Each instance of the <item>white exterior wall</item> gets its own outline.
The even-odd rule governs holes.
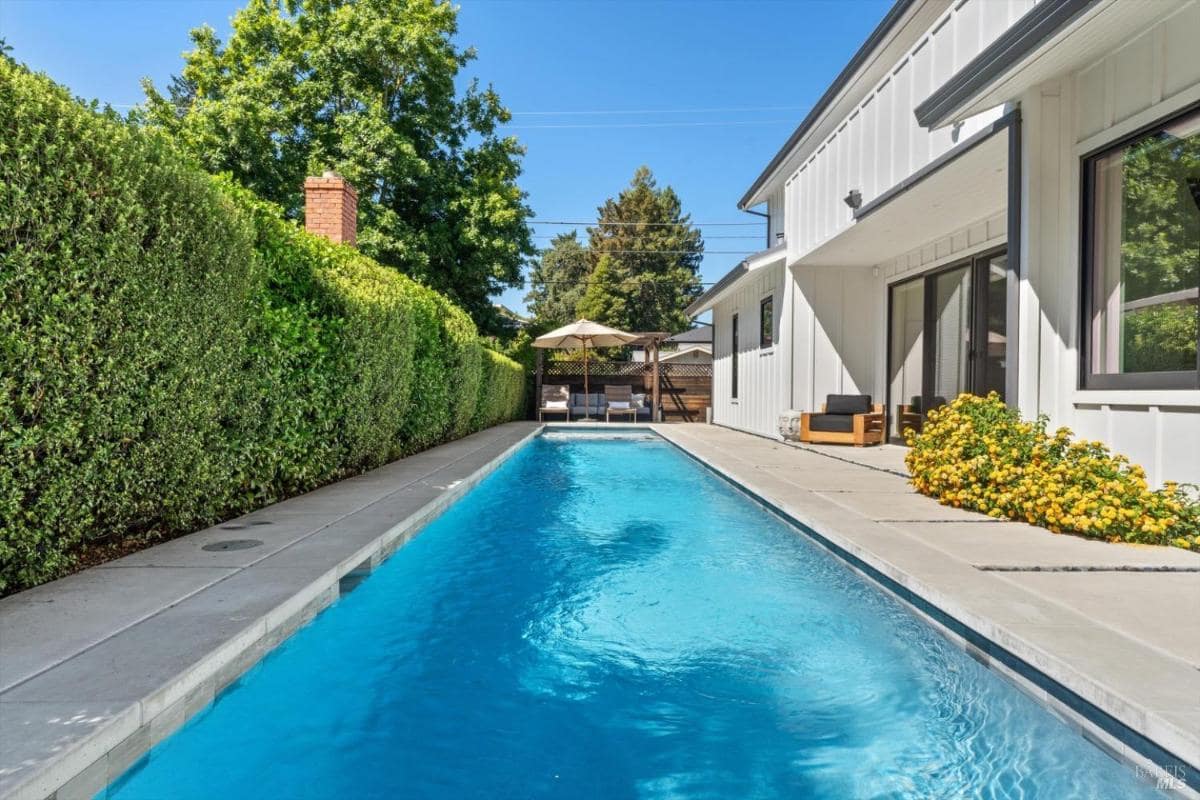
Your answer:
[[[1001,107],[976,115],[960,125],[930,132],[918,126],[913,109],[1036,3],[1032,0],[967,0],[951,5],[866,96],[785,182],[784,199],[789,264],[852,225],[852,211],[842,200],[852,188],[860,190],[865,205],[1004,114]]]
[[[883,402],[882,395],[873,390],[876,341],[882,329],[882,321],[875,300],[878,282],[870,269],[842,269],[823,267],[797,267],[790,270],[796,289],[791,315],[794,341],[792,388],[789,399],[792,408],[817,411],[829,394],[872,394],[875,402]]]
[[[1023,236],[1018,405],[1025,416],[1047,413],[1053,426],[1065,425],[1087,439],[1100,439],[1145,467],[1152,483],[1167,480],[1200,482],[1200,391],[1080,390],[1079,383],[1080,291],[1081,157],[1119,140],[1142,127],[1200,102],[1200,58],[1195,54],[1200,27],[1200,0],[1194,0],[1166,19],[1141,31],[1133,31],[1124,46],[1077,72],[1034,89],[1021,98],[1023,121]]]
[[[776,234],[785,232],[784,205],[784,193],[782,187],[769,196],[767,205],[768,223],[768,237],[764,248],[768,249],[776,244]]]
[[[787,361],[790,351],[791,336],[785,313],[789,291],[784,280],[784,267],[780,261],[773,265],[755,270],[745,277],[737,289],[713,308],[713,370],[712,403],[714,420],[723,425],[767,436],[777,436],[777,417],[786,406]],[[761,299],[773,295],[775,345],[765,351],[759,347],[759,315]],[[731,398],[731,317],[736,313],[739,317],[739,398]]]

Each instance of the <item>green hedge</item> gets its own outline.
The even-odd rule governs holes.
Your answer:
[[[47,79],[0,60],[0,593],[60,576],[83,545],[136,535],[151,538],[191,530],[521,414],[524,377],[520,366],[483,346],[469,317],[442,296],[352,250],[309,235],[241,188],[203,174],[164,139],[84,107]]]

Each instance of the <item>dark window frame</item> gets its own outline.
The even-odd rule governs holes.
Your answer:
[[[1078,321],[1079,361],[1078,389],[1083,390],[1200,390],[1200,334],[1198,334],[1196,369],[1189,371],[1118,373],[1093,373],[1091,368],[1093,351],[1091,333],[1093,313],[1092,296],[1094,287],[1095,243],[1095,188],[1096,168],[1101,158],[1120,151],[1176,122],[1200,112],[1200,103],[1195,103],[1143,126],[1128,135],[1083,154],[1080,158],[1080,212],[1079,317]]]
[[[760,300],[759,319],[759,349],[768,349],[774,346],[774,336],[775,328],[774,321],[773,294],[770,294]]]
[[[731,388],[730,397],[734,400],[738,399],[738,393],[739,387],[738,383],[739,337],[739,315],[736,311],[731,318]]]

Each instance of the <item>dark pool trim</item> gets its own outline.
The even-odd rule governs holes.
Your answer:
[[[1161,768],[1165,765],[1180,767],[1180,774],[1170,776],[1184,782],[1192,792],[1200,793],[1200,768],[1167,750],[1006,649],[804,523],[773,502],[762,496],[678,443],[660,434],[662,439],[745,496],[799,530],[863,575],[913,608],[937,627],[951,634],[947,638],[984,666],[1014,684],[1018,689],[1046,707],[1090,742],[1118,761],[1128,766],[1144,779],[1144,765],[1133,762],[1088,729],[1090,725],[1124,745],[1151,764]],[[1079,718],[1064,718],[1059,711],[1028,691],[1021,680],[1044,692]],[[1004,669],[994,669],[997,663]]]

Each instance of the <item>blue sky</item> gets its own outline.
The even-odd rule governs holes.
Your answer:
[[[674,186],[694,220],[701,223],[761,223],[759,219],[736,210],[737,200],[884,14],[891,0],[797,0],[787,2],[574,2],[463,0],[459,17],[459,44],[475,46],[479,56],[464,75],[492,83],[515,116],[510,128],[528,148],[521,183],[538,218],[545,221],[594,220],[596,207],[623,187],[639,164],[649,164],[662,184]],[[241,0],[0,0],[0,34],[13,48],[12,56],[71,88],[77,95],[123,106],[142,100],[139,82],[144,75],[162,86],[179,70],[189,28],[208,22],[223,36]],[[704,226],[707,251],[702,267],[703,281],[715,281],[746,253],[762,247],[762,226]],[[534,227],[539,247],[569,227],[542,223]],[[500,301],[522,310],[524,290],[511,290]]]

